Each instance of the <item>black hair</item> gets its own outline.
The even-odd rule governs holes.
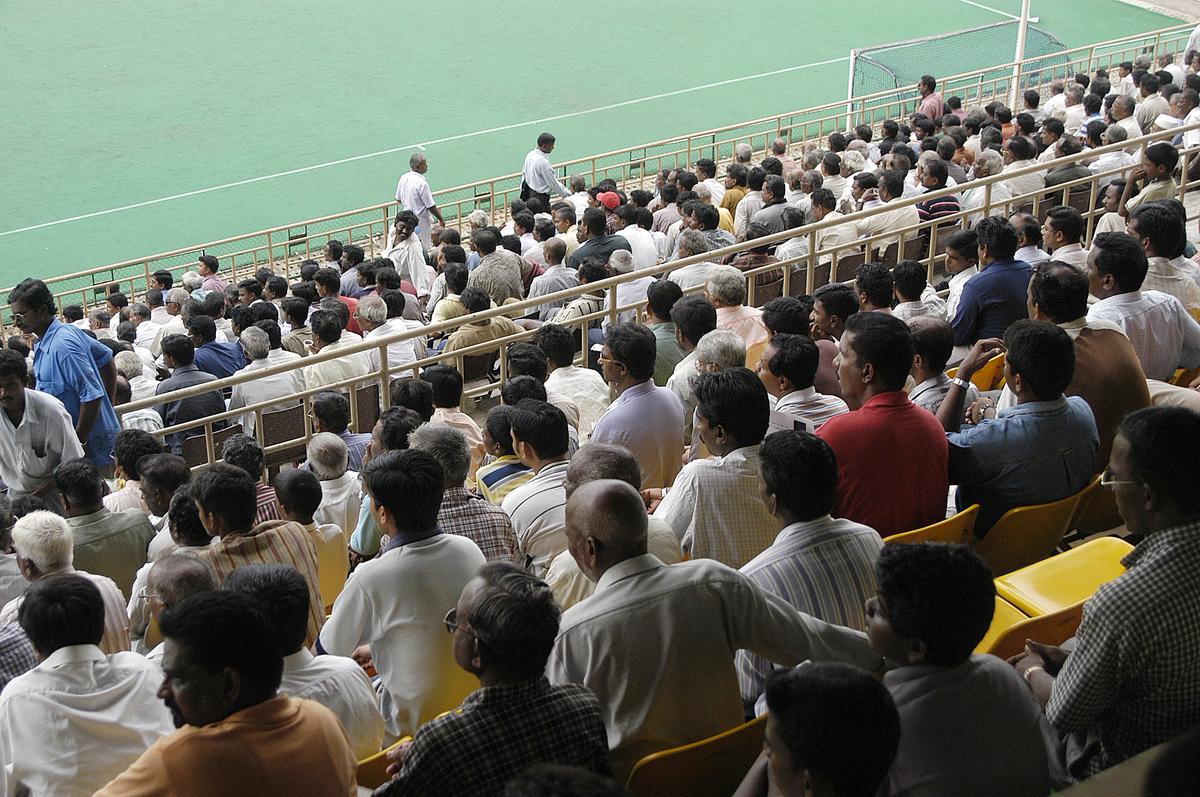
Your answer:
[[[374,503],[386,507],[402,531],[425,532],[435,528],[443,497],[445,476],[441,464],[427,451],[408,449],[388,451],[372,458],[362,471],[363,481]]]
[[[308,585],[302,574],[290,565],[274,563],[242,565],[227,576],[223,585],[224,590],[244,595],[254,601],[265,616],[274,634],[279,655],[285,657],[295,652],[305,644],[310,610]],[[302,473],[313,476],[306,471],[293,470],[288,473]]]
[[[806,335],[801,334],[779,333],[768,342],[768,349],[774,349],[774,353],[766,363],[771,373],[778,377],[786,377],[794,389],[804,389],[812,386],[819,366],[819,351],[814,341]]]
[[[409,443],[409,435],[427,421],[415,411],[405,406],[392,406],[382,412],[378,421],[380,441],[386,450],[402,450],[407,448]]]
[[[334,268],[320,268],[313,277],[313,282],[331,295],[337,296],[340,290],[340,275]]]
[[[928,284],[926,267],[916,260],[901,260],[893,270],[894,287],[897,293],[904,301],[918,301]]]
[[[980,557],[965,545],[926,542],[883,546],[876,564],[878,593],[886,609],[889,623],[898,637],[922,640],[926,649],[925,663],[945,667],[953,667],[965,661],[983,638],[991,623],[995,608],[995,590],[992,573]]]
[[[538,346],[527,342],[512,344],[508,349],[506,356],[507,369],[510,376],[527,375],[544,382],[548,376],[548,357]]]
[[[99,589],[87,578],[76,573],[67,573],[40,578],[28,585],[18,611],[18,622],[37,652],[44,658],[64,647],[79,645],[99,645],[103,635],[105,620],[104,602]]]
[[[1069,335],[1054,323],[1029,319],[1020,319],[1009,326],[1005,333],[1006,363],[1013,374],[1019,375],[1037,400],[1052,400],[1061,396],[1073,379],[1075,367],[1075,356],[1074,345]]]
[[[278,690],[282,675],[283,661],[272,625],[254,600],[243,594],[225,590],[219,590],[192,595],[162,613],[159,623],[163,635],[185,650],[191,663],[213,675],[230,668],[239,673],[241,682],[254,694],[273,696]]]
[[[1118,433],[1128,444],[1131,478],[1164,493],[1180,514],[1191,515],[1200,514],[1200,493],[1194,488],[1200,476],[1200,461],[1193,455],[1200,442],[1200,413],[1181,407],[1153,406],[1130,413],[1121,423]]]
[[[656,359],[656,342],[653,332],[640,323],[612,324],[605,333],[605,343],[611,351],[614,359],[627,367],[633,379],[642,380],[648,379],[653,376]]]
[[[808,335],[810,325],[811,303],[796,297],[785,296],[770,300],[762,308],[762,323],[772,333],[777,335],[783,333],[802,335]]]
[[[460,301],[469,314],[482,312],[490,308],[491,304],[491,298],[485,291],[477,287],[467,287],[460,293]]]
[[[523,399],[534,399],[541,401],[547,401],[547,393],[543,382],[529,375],[522,375],[508,379],[501,388],[501,399],[504,404],[511,407],[516,407]]]
[[[185,325],[189,335],[194,335],[200,339],[202,345],[215,341],[216,337],[216,328],[214,319],[207,315],[193,315],[188,318]]]
[[[1059,206],[1051,209],[1047,215],[1047,223],[1057,232],[1062,234],[1071,242],[1078,242],[1082,238],[1085,228],[1085,221],[1078,210],[1069,206]]]
[[[1186,229],[1184,220],[1170,208],[1158,202],[1149,202],[1137,207],[1131,214],[1130,220],[1135,229],[1137,239],[1148,238],[1157,256],[1173,259],[1183,254],[1187,243]]]
[[[1121,292],[1132,292],[1140,289],[1148,270],[1148,261],[1140,242],[1124,232],[1095,234],[1092,243],[1092,249],[1096,250],[1095,263],[1098,273],[1102,276],[1112,274]]]
[[[502,404],[491,408],[486,417],[485,426],[489,435],[500,447],[502,454],[511,455],[515,453],[512,445],[510,416],[513,408]]]
[[[139,459],[137,465],[141,482],[151,482],[156,486],[168,492],[173,492],[190,481],[191,472],[185,460],[177,455],[166,453],[159,453]]]
[[[767,436],[760,449],[761,474],[769,492],[774,495],[777,505],[783,507],[797,522],[816,519],[832,512],[836,500],[838,479],[836,458],[832,448],[823,440],[807,432],[780,431]]]
[[[24,382],[28,382],[28,368],[26,356],[10,348],[0,349],[0,378],[8,378],[15,377],[19,378]]]
[[[539,459],[545,460],[565,455],[569,448],[569,435],[567,421],[562,411],[547,402],[534,399],[524,399],[514,407],[510,416],[510,424],[515,438],[531,446]]]
[[[1087,276],[1077,268],[1069,264],[1053,260],[1048,263],[1042,264],[1032,276],[1030,283],[1030,294],[1033,301],[1054,323],[1064,323],[1086,316],[1089,288]]]
[[[339,434],[347,429],[351,419],[351,413],[349,401],[345,394],[338,391],[328,390],[316,394],[312,400],[312,409],[313,413],[325,429],[335,434]]]
[[[996,216],[980,219],[974,226],[973,230],[977,239],[977,247],[987,247],[992,258],[998,260],[1008,260],[1014,256],[1018,246],[1016,231],[1006,218]]]
[[[695,346],[704,335],[716,329],[716,309],[708,300],[698,296],[684,296],[676,302],[671,311],[670,316],[683,338]]]
[[[646,291],[647,302],[651,310],[658,319],[669,319],[671,311],[675,304],[682,296],[682,289],[678,284],[669,280],[662,279],[653,281]]]
[[[745,367],[726,368],[714,373],[702,373],[695,384],[695,392],[698,403],[698,412],[703,415],[710,425],[723,427],[727,435],[735,440],[739,446],[758,445],[766,434],[770,418],[770,405],[764,385],[754,372]]]
[[[222,459],[229,464],[244,470],[256,481],[260,480],[265,463],[265,456],[263,448],[255,438],[244,434],[233,434],[223,443],[221,451]]]
[[[389,389],[390,397],[392,405],[413,410],[426,422],[431,419],[434,411],[434,397],[433,386],[429,381],[407,377],[403,377],[393,381]]]
[[[576,338],[567,327],[553,324],[544,324],[535,332],[534,341],[537,346],[556,367],[563,368],[571,366],[575,357]]]
[[[189,496],[187,490],[177,490],[171,498],[168,510],[168,524],[172,539],[187,547],[202,547],[210,544],[212,539],[204,527],[194,503]]]
[[[872,364],[879,380],[885,390],[898,390],[902,388],[912,367],[914,353],[910,331],[904,322],[892,315],[880,313],[856,313],[846,320],[846,333],[852,335],[851,346],[860,361]]]
[[[61,462],[54,471],[54,485],[72,505],[79,507],[88,507],[100,504],[104,494],[103,478],[97,465],[88,458],[79,458]]]
[[[128,480],[136,481],[141,478],[137,463],[145,457],[163,453],[164,449],[159,439],[144,430],[126,429],[117,434],[114,447],[114,456]]]
[[[919,355],[924,359],[926,366],[931,372],[938,373],[943,372],[953,350],[953,330],[949,323],[942,319],[923,318],[921,323],[910,326],[914,355]]]
[[[254,478],[243,469],[223,462],[216,462],[196,475],[188,486],[190,496],[204,511],[223,517],[230,531],[247,531],[253,526],[257,509],[257,496]]]
[[[421,379],[430,384],[433,390],[433,403],[435,408],[458,407],[462,397],[464,381],[460,372],[453,366],[440,364],[427,367],[422,373]]]
[[[891,272],[884,264],[868,262],[861,265],[857,271],[856,280],[857,291],[866,295],[869,302],[876,308],[887,308],[892,306],[894,281]]]
[[[544,671],[559,628],[560,610],[551,590],[545,582],[510,563],[492,561],[481,568],[476,576],[483,582],[466,617],[461,618],[477,637],[483,648],[482,657],[486,665],[513,679],[537,678]]]
[[[852,316],[858,313],[859,307],[859,301],[852,288],[844,283],[830,283],[817,288],[814,292],[814,302],[819,301],[828,315],[840,318],[844,323]]]

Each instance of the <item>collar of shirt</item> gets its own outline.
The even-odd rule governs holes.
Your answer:
[[[811,386],[807,388],[795,390],[780,397],[775,407],[776,411],[781,411],[785,408],[793,406],[797,406],[812,400],[817,394],[815,387]]]
[[[390,538],[382,548],[380,554],[386,553],[394,549],[400,548],[409,544],[424,542],[435,538],[443,534],[440,526],[434,529],[432,533],[427,533],[407,534],[400,532]]]
[[[301,646],[298,650],[291,654],[283,657],[283,667],[285,673],[298,670],[306,666],[315,658],[308,648]]]
[[[545,675],[541,675],[537,677],[513,683],[481,687],[466,697],[462,705],[481,705],[495,703],[507,703],[528,704],[539,694],[547,690],[550,685]]]
[[[860,411],[868,409],[882,409],[892,407],[901,407],[911,403],[908,398],[907,394],[902,390],[884,392],[874,395],[860,406]]]
[[[602,574],[596,585],[594,595],[622,580],[661,567],[667,567],[656,557],[649,553],[627,559],[612,566]]]
[[[829,539],[838,526],[848,522],[844,520],[836,520],[831,515],[827,514],[811,520],[795,522],[784,527],[778,534],[773,545],[785,543],[799,544],[805,547],[820,544]]]
[[[68,524],[73,527],[86,525],[97,522],[104,519],[112,513],[106,508],[103,507],[95,512],[85,515],[67,518]]]
[[[455,508],[469,503],[474,500],[482,500],[476,496],[464,487],[455,487],[446,489],[443,494],[442,509]],[[499,458],[496,462],[501,462]]]
[[[60,648],[42,661],[36,669],[46,671],[57,670],[75,663],[91,661],[104,661],[108,658],[97,645],[83,644],[85,645],[71,645]]]
[[[944,384],[947,379],[945,373],[940,373],[923,381],[914,387],[909,396],[911,401],[915,401],[919,396],[930,390],[938,388]]]
[[[48,344],[55,337],[67,326],[57,319],[52,319],[45,332],[34,344],[34,353],[36,354],[38,348],[43,344]]]
[[[634,385],[628,388],[622,393],[612,402],[612,406],[616,406],[652,393],[656,388],[651,378],[645,381]]]
[[[1045,401],[1029,401],[999,411],[997,415],[1004,418],[1023,415],[1037,415],[1056,414],[1062,412],[1067,406],[1067,400],[1065,396],[1060,396],[1056,399]]]
[[[1131,551],[1120,561],[1128,569],[1141,565],[1151,564],[1160,557],[1169,554],[1181,546],[1192,546],[1200,537],[1200,521],[1151,532]]]

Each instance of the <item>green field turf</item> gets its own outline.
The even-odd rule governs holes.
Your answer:
[[[179,1],[83,3],[56,11],[42,3],[18,0],[5,5],[6,46],[0,49],[5,114],[0,114],[5,170],[0,199],[0,284],[8,285],[25,276],[59,274],[388,200],[415,144],[425,143],[435,190],[516,170],[539,131],[548,128],[559,137],[554,159],[561,160],[844,98],[849,49],[984,25],[1019,11],[1020,0],[988,0],[982,5],[962,0],[915,0],[901,7],[874,1],[856,6],[810,3],[794,6],[757,0],[725,5],[663,0],[649,4],[617,0],[592,8],[573,3],[498,2],[398,3],[375,0],[192,3]],[[1071,46],[1167,27],[1178,21],[1113,0],[1034,0],[1040,24]],[[980,53],[980,65],[1010,61],[1012,52]],[[396,152],[311,169],[307,167],[397,148]],[[818,65],[736,82],[724,81],[809,64]],[[927,71],[939,73],[935,56]]]

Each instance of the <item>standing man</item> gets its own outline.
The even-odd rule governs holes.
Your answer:
[[[524,202],[533,197],[537,197],[548,207],[551,193],[554,192],[565,198],[572,193],[558,181],[548,156],[553,151],[555,144],[555,137],[547,131],[539,135],[536,147],[527,154],[523,165],[520,198]]]
[[[58,321],[53,295],[44,282],[36,279],[24,279],[8,296],[14,323],[23,334],[35,336],[33,369],[37,388],[59,399],[70,415],[78,440],[82,443],[85,455],[106,471],[111,471],[113,463],[112,455],[116,435],[120,428],[113,406],[116,374],[112,350],[88,336],[79,328]]]
[[[941,119],[944,107],[944,102],[941,94],[936,91],[937,83],[935,78],[930,75],[923,75],[920,80],[917,87],[921,100],[918,106],[918,113],[922,114],[932,120]]]
[[[409,159],[410,171],[401,176],[398,182],[394,198],[406,208],[416,214],[419,222],[417,232],[424,250],[428,251],[432,247],[431,234],[432,218],[436,218],[439,224],[445,225],[442,215],[434,200],[427,180],[424,175],[429,170],[425,155],[419,152],[413,154]]]

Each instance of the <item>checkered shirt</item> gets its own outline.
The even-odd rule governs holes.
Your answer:
[[[1045,715],[1063,733],[1094,729],[1099,737],[1099,753],[1072,766],[1071,775],[1083,779],[1200,724],[1200,551],[1200,522],[1153,532],[1122,560],[1128,572],[1101,587],[1085,607],[1083,620],[1077,632],[1077,644],[1055,681]]]
[[[501,794],[508,779],[533,763],[550,763],[579,767],[604,775],[610,775],[607,738],[598,700],[588,688],[573,684],[553,685],[544,676],[514,684],[480,688],[467,697],[460,707],[419,727],[398,777],[375,792],[377,797],[400,797],[404,795],[451,795],[467,797]]]
[[[17,624],[0,625],[0,690],[4,689],[8,682],[20,675],[34,668],[38,663],[31,643],[23,629]]]
[[[516,548],[516,542],[510,517],[501,508],[460,487],[446,489],[438,517],[438,524],[443,532],[465,537],[476,543],[488,561],[514,562]]]

